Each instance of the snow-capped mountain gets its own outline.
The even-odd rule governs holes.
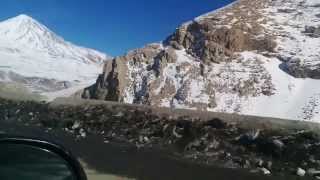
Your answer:
[[[57,35],[40,23],[27,15],[20,15],[0,23],[0,81],[15,82],[22,83],[34,91],[42,93],[51,93],[54,91],[62,90],[76,86],[80,88],[93,83],[102,67],[103,62],[111,58],[105,54],[91,49],[77,46],[66,41],[61,37]]]
[[[96,84],[86,89],[83,94],[83,98],[111,100],[128,103],[134,103],[175,108],[183,108],[274,117],[290,119],[320,121],[320,2],[316,0],[238,0],[226,7],[206,14],[184,24],[180,27],[162,43],[148,45],[143,48],[132,51],[125,55],[114,59],[106,63],[103,72],[99,77]]]

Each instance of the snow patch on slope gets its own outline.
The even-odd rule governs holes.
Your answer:
[[[257,56],[264,62],[263,66],[266,68],[273,78],[272,77],[272,82],[276,89],[275,94],[271,96],[262,96],[250,98],[244,101],[239,102],[242,108],[241,114],[245,114],[262,116],[283,118],[287,119],[302,120],[311,120],[316,121],[320,120],[320,116],[317,110],[317,103],[319,98],[320,86],[320,80],[308,79],[299,79],[295,78],[288,74],[280,68],[282,62],[275,58],[267,58],[260,55],[252,53],[252,56]],[[314,103],[310,102],[310,100],[314,100]]]
[[[264,10],[265,16],[271,18],[265,26],[265,28],[274,33],[277,37],[277,42],[278,46],[277,49],[281,56],[282,60],[287,61],[298,61],[303,66],[307,66],[311,68],[316,68],[320,63],[320,39],[310,36],[305,33],[307,27],[315,27],[320,26],[320,18],[316,16],[319,15],[319,7],[316,7],[316,5],[320,5],[320,2],[316,0],[295,0],[279,1],[279,0],[273,2],[272,6]]]

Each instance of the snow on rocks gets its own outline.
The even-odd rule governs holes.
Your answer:
[[[285,64],[284,68],[292,75],[298,78],[304,78],[308,77],[320,79],[319,67],[320,63],[320,40],[316,37],[319,32],[318,28],[320,24],[320,19],[316,16],[319,11],[319,7],[315,6],[315,2],[311,0],[294,0],[282,1],[276,0],[271,3],[269,7],[265,9],[265,16],[270,19],[265,26],[268,31],[276,35],[278,45],[277,50]],[[281,9],[292,9],[289,11],[278,11]]]
[[[297,175],[302,177],[305,176],[306,172],[304,169],[300,168],[298,168],[296,173]]]
[[[135,50],[122,57],[126,63],[127,69],[123,74],[129,78],[123,82],[120,78],[120,90],[116,101],[174,108],[222,112],[272,117],[297,120],[320,121],[319,109],[320,75],[320,40],[318,36],[320,24],[318,1],[309,0],[269,0],[265,1],[259,0],[241,0],[217,11],[209,13],[199,17],[194,21],[186,23],[180,27],[162,43]],[[104,82],[101,87],[112,88],[113,83]],[[100,99],[114,100],[104,97]],[[114,92],[109,90],[101,92]]]
[[[265,175],[270,175],[271,173],[271,171],[265,168],[260,168],[260,171]]]

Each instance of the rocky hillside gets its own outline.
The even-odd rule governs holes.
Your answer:
[[[170,36],[161,43],[147,45],[143,48],[134,50],[123,56],[117,57],[106,63],[103,72],[99,77],[94,85],[85,89],[82,95],[83,98],[87,98],[167,107],[206,110],[211,111],[246,114],[304,120],[315,120],[320,119],[320,93],[320,60],[320,3],[316,0],[238,0],[227,7],[208,13],[182,25]]]

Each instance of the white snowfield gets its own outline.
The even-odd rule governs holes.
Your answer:
[[[290,59],[301,59],[301,64],[305,64],[305,66],[313,66],[313,68],[319,68],[320,60],[320,38],[310,37],[303,33],[306,27],[311,26],[317,27],[320,26],[320,19],[319,15],[320,11],[320,0],[289,0],[285,1],[275,0],[272,6],[264,10],[265,17],[269,17],[270,19],[265,27],[268,31],[276,33],[278,46],[277,50],[281,56]],[[248,101],[248,105],[243,105],[243,109],[242,113],[247,114],[276,117],[301,120],[308,120],[320,122],[320,80],[310,79],[295,78],[283,71],[279,67],[282,62],[275,58],[267,59],[269,58],[259,57],[265,61],[264,65],[272,77],[273,84],[275,85],[276,90],[274,95],[270,97],[262,96],[257,98],[253,98]],[[253,53],[244,53],[249,59],[256,55]],[[286,9],[289,13],[280,13],[279,9]]]
[[[215,95],[218,97],[217,107],[212,111],[218,111],[234,113],[235,112],[242,114],[282,118],[297,120],[302,120],[320,122],[320,80],[305,78],[295,78],[280,68],[283,62],[276,58],[268,58],[253,52],[244,52],[240,55],[245,59],[253,61],[257,59],[263,62],[263,65],[272,78],[272,82],[275,88],[274,95],[270,96],[261,95],[256,97],[240,97],[232,94],[224,93]],[[271,6],[263,10],[264,17],[267,19],[267,24],[265,25],[266,31],[274,33],[277,37],[276,39],[278,46],[276,50],[283,57],[290,59],[298,58],[307,66],[314,66],[314,68],[319,68],[320,60],[320,38],[310,37],[303,33],[307,26],[320,26],[320,0],[273,0]],[[281,13],[280,9],[287,10],[288,13]],[[207,17],[210,13],[205,15]]]
[[[70,82],[71,86],[67,91],[73,90],[76,91],[80,89],[73,87],[81,87],[90,85],[95,82],[95,80],[102,69],[102,63],[111,57],[97,51],[77,46],[71,43],[66,41],[51,31],[46,27],[30,17],[26,15],[19,15],[19,16],[0,22],[0,72],[4,73],[13,72],[26,77],[30,77],[50,79],[58,81],[65,81]],[[0,81],[11,81],[8,78],[0,76]],[[63,93],[59,93],[59,95],[63,95]]]
[[[295,78],[279,68],[279,67],[282,62],[276,58],[266,58],[258,54],[251,52],[243,52],[242,55],[247,59],[253,59],[256,57],[263,61],[263,65],[271,76],[275,89],[274,95],[270,96],[262,96],[246,98],[240,98],[234,95],[232,101],[241,104],[241,109],[240,113],[242,114],[273,117],[297,120],[311,120],[320,122],[320,80]],[[225,99],[221,99],[220,102],[217,102],[219,110],[227,112],[233,112],[233,108],[227,108]]]

